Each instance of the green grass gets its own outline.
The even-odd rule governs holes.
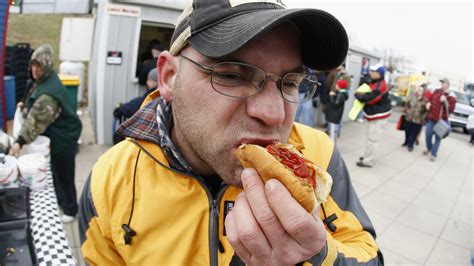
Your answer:
[[[59,60],[58,56],[59,52],[59,45],[62,20],[65,15],[49,15],[15,14],[10,14],[9,16],[7,32],[7,45],[13,45],[17,43],[29,43],[33,49],[42,44],[49,44],[53,47],[54,53],[54,66],[57,71],[59,64]]]
[[[62,21],[64,17],[90,17],[90,15],[55,14],[10,14],[8,21],[7,36],[6,40],[8,45],[14,45],[17,43],[29,43],[33,50],[42,44],[50,44],[53,48],[54,53],[53,58],[54,69],[58,72],[60,63],[59,58],[59,50]],[[87,95],[86,86],[84,86],[84,95]],[[87,63],[86,65],[86,75],[87,73]],[[85,85],[88,83],[83,81]]]

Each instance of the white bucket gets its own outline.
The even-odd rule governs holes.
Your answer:
[[[4,163],[0,163],[0,188],[15,187],[19,186],[18,185],[18,181],[17,180],[18,176],[17,163],[17,159],[13,156],[6,155],[4,158],[5,158],[5,162]]]
[[[23,186],[27,186],[34,190],[40,190],[46,186],[47,182],[47,169],[45,165],[45,159],[43,155],[39,153],[32,154],[27,154],[19,157],[18,162],[18,167],[20,174],[20,181]]]
[[[50,140],[47,136],[39,135],[33,142],[29,144],[27,149],[28,153],[29,154],[38,153],[42,154],[45,158],[48,163],[50,159]]]

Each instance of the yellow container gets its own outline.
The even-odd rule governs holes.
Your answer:
[[[64,86],[65,86],[67,90],[67,94],[68,94],[70,99],[71,105],[74,111],[77,110],[77,100],[78,88],[80,84],[80,77],[76,75],[74,75],[58,74],[59,78]]]

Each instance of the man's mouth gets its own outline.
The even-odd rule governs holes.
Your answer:
[[[271,144],[278,143],[279,141],[278,139],[256,138],[244,138],[240,140],[240,144],[236,145],[238,146],[241,144],[250,144],[257,145],[263,147],[265,147]]]

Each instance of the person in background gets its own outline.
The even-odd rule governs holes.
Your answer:
[[[326,80],[326,75],[324,71],[316,71],[316,73],[318,81],[318,88],[314,96],[312,101],[313,103],[313,108],[317,109],[319,104],[326,105],[327,105],[328,101],[329,94],[328,93],[328,88]]]
[[[426,83],[424,83],[421,85],[424,90],[424,101],[427,103],[429,100],[432,94],[432,93],[428,87],[428,84]],[[415,145],[419,145],[420,141],[419,141],[422,130],[420,130],[417,135],[416,138]],[[426,118],[425,116],[425,121],[423,122],[422,127],[426,122]]]
[[[147,81],[146,83],[147,89],[144,94],[133,99],[126,103],[120,105],[114,109],[113,114],[115,119],[121,123],[127,119],[131,117],[137,112],[148,95],[154,91],[158,88],[158,79],[157,68],[153,68],[155,69],[150,70],[147,76]],[[116,132],[115,131],[113,138],[113,143],[115,144],[123,140],[125,138]]]
[[[328,72],[327,73],[326,78],[326,82],[328,86],[328,91],[326,92],[327,98],[328,100],[329,96],[330,91],[336,91],[335,85],[338,80],[342,79],[346,80],[348,84],[348,88],[350,88],[351,78],[346,72],[345,66],[345,62],[338,67]],[[323,107],[323,112],[327,112],[327,101]]]
[[[158,88],[158,75],[157,68],[154,68],[149,71],[147,76],[146,85],[147,89],[144,94],[133,99],[126,103],[120,105],[114,109],[113,114],[115,118],[123,121],[131,117],[140,107],[148,95]]]
[[[145,60],[139,72],[139,84],[145,86],[147,82],[147,77],[151,70],[156,68],[157,64],[157,60],[160,54],[164,49],[162,44],[161,44],[159,40],[155,39],[154,39],[150,42],[149,49],[150,53],[152,57]]]
[[[346,80],[347,84],[347,89],[351,88],[350,87],[351,82],[351,78],[346,72],[346,66],[344,62],[342,65],[338,67],[335,71],[332,71],[333,74],[334,72],[333,76],[330,81],[331,82],[330,91],[336,91],[336,84],[338,80],[342,79]]]
[[[405,132],[405,141],[403,146],[407,146],[408,150],[411,151],[414,149],[414,145],[418,135],[421,130],[427,114],[426,106],[425,91],[427,85],[424,82],[420,87],[416,87],[415,91],[411,93],[407,98],[404,109],[406,120],[404,128]]]
[[[369,73],[370,63],[370,62],[369,58],[364,57],[363,60],[361,70],[361,74],[359,82],[359,86],[361,86],[363,84],[370,84],[371,80]],[[365,122],[363,110],[361,110],[358,115],[356,121],[359,123],[363,123]]]
[[[348,54],[348,37],[341,23],[329,13],[312,9],[289,9],[279,0],[230,1],[226,0],[193,0],[188,3],[179,17],[171,41],[170,51],[162,51],[158,61],[159,89],[150,95],[142,108],[118,129],[128,138],[114,146],[99,159],[85,185],[81,199],[80,235],[83,255],[90,265],[293,265],[297,264],[328,265],[383,265],[383,258],[375,240],[375,231],[351,184],[350,177],[340,153],[325,133],[294,122],[299,96],[299,87],[304,80],[313,83],[304,100],[310,99],[318,88],[314,75],[304,73],[303,65],[324,71],[339,66]],[[288,190],[277,180],[271,179],[264,184],[254,168],[244,168],[235,155],[235,149],[243,143],[265,146],[277,142],[292,143],[333,177],[332,191],[327,201],[311,214],[292,198]]]
[[[371,78],[369,73],[370,67],[370,59],[366,57],[363,57],[360,77],[359,86],[365,83],[369,84]]]
[[[38,47],[31,56],[30,63],[31,72],[33,81],[28,91],[26,105],[27,113],[25,123],[21,129],[18,137],[10,150],[10,154],[18,157],[23,145],[31,143],[36,139],[38,135],[43,135],[50,138],[50,146],[51,168],[55,190],[59,205],[63,210],[63,214],[61,218],[64,223],[72,223],[78,211],[78,206],[76,198],[75,177],[75,158],[77,151],[77,143],[82,129],[82,125],[80,120],[73,108],[65,87],[62,84],[57,74],[53,69],[52,61],[53,51],[50,45],[45,44]],[[18,106],[23,108],[24,104],[20,102]]]
[[[472,115],[469,115],[466,127],[470,134],[470,144],[474,146],[474,114],[470,114]]]
[[[329,100],[328,107],[327,111],[325,115],[326,120],[328,123],[328,133],[333,142],[336,142],[337,137],[340,135],[341,123],[342,116],[344,112],[344,106],[345,102],[348,98],[348,91],[347,93],[348,84],[347,80],[343,79],[339,79],[336,83],[335,87],[336,91],[331,91],[329,95]]]
[[[303,82],[299,88],[299,98],[308,100],[298,102],[298,105],[295,118],[295,121],[302,123],[308,126],[313,127],[314,123],[313,114],[313,104],[312,100],[315,96],[313,98],[307,99],[306,95],[309,91],[309,88],[313,85],[308,82]],[[305,73],[313,75],[316,75],[316,71],[312,70],[312,69],[305,66],[304,69]]]
[[[382,136],[384,127],[387,122],[388,118],[391,114],[391,104],[388,92],[388,88],[384,79],[385,67],[381,63],[370,67],[369,74],[371,78],[371,82],[369,85],[371,89],[371,92],[365,93],[356,93],[355,96],[361,102],[365,103],[363,110],[368,126],[364,156],[361,156],[356,164],[360,167],[372,167],[374,163],[375,153],[379,141]]]
[[[422,153],[425,155],[431,154],[430,157],[430,161],[435,161],[437,157],[437,153],[441,142],[441,138],[434,134],[433,128],[437,122],[441,119],[448,121],[448,113],[453,113],[456,103],[456,99],[454,94],[450,92],[449,88],[450,84],[449,80],[446,78],[440,80],[441,84],[441,88],[437,89],[434,91],[426,105],[428,111],[427,120],[425,131],[426,141],[426,150]],[[434,142],[432,141],[434,136]]]

